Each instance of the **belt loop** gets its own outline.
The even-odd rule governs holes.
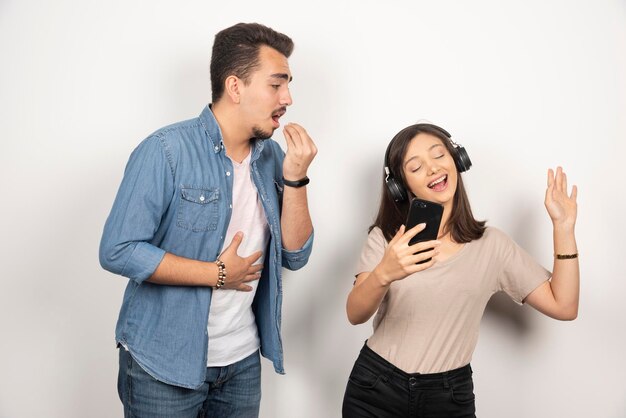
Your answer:
[[[443,375],[443,381],[444,389],[448,390],[450,386],[449,383],[448,376],[448,372],[444,372]]]
[[[394,368],[394,366],[390,364],[386,371],[382,374],[382,380],[386,383],[388,382],[390,377],[393,372]]]

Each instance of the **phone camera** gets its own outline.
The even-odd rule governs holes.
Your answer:
[[[419,202],[419,207],[422,208],[426,208],[426,204],[422,202]]]

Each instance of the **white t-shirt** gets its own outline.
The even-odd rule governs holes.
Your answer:
[[[213,290],[208,320],[208,341],[207,367],[217,367],[229,365],[245,358],[259,349],[260,345],[254,314],[251,307],[259,280],[247,283],[254,289],[249,292],[245,292],[227,289]],[[263,207],[256,188],[251,178],[250,154],[240,163],[233,161],[233,200],[232,215],[227,231],[222,251],[230,244],[236,232],[242,231],[244,235],[243,240],[238,249],[238,256],[246,257],[257,251],[265,252],[269,239],[269,230]],[[264,253],[255,264],[262,264],[265,257]],[[227,270],[228,281],[228,265]]]

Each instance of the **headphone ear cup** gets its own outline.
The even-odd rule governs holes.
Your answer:
[[[454,158],[455,164],[459,173],[465,172],[465,171],[469,170],[472,165],[472,163],[468,154],[464,147],[460,146],[456,148],[456,152]]]
[[[402,202],[406,200],[407,196],[406,192],[403,186],[399,184],[399,183],[394,177],[389,177],[386,181],[387,188],[391,195],[391,196],[395,202]]]

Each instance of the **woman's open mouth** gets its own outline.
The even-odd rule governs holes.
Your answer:
[[[447,185],[447,180],[448,176],[447,175],[443,175],[430,183],[428,185],[429,188],[435,191],[442,191],[446,189]]]

